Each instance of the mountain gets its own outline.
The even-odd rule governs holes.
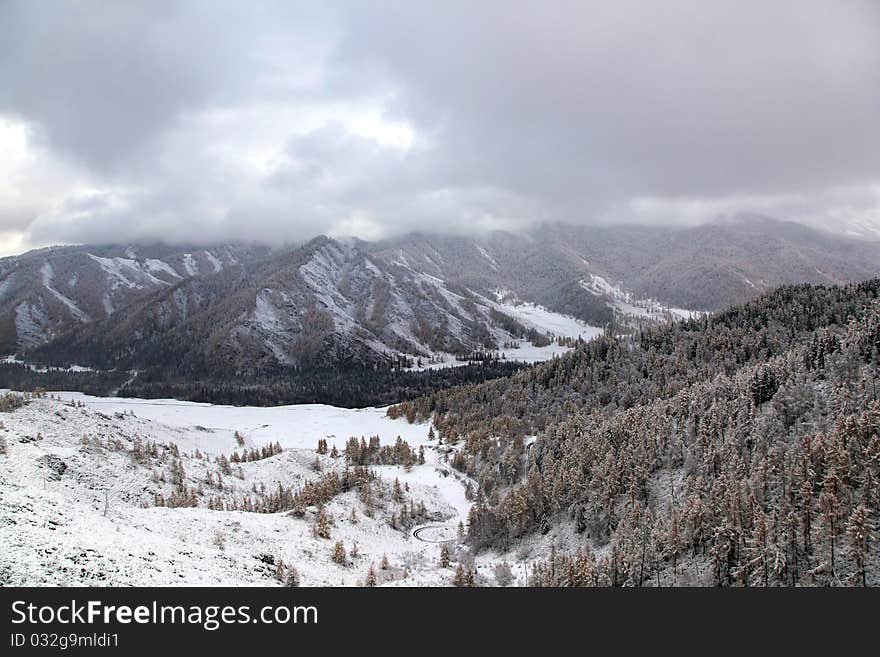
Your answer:
[[[586,260],[603,276],[639,297],[656,299],[669,306],[707,311],[721,309],[733,303],[744,302],[780,285],[791,283],[837,284],[868,279],[880,273],[880,242],[836,236],[798,223],[781,221],[756,215],[739,215],[691,227],[680,228],[633,226],[596,227],[590,231],[559,225],[542,230],[542,239]]]
[[[602,288],[614,288],[611,298],[627,292],[635,299],[652,299],[667,307],[709,311],[751,299],[782,284],[803,282],[836,284],[867,279],[880,273],[880,241],[838,236],[796,223],[755,215],[739,215],[692,227],[544,225],[526,234],[493,233],[480,240],[413,235],[376,245],[378,254],[484,293],[499,288],[514,290],[519,297],[603,326],[608,320],[608,296],[597,291]]]
[[[356,240],[333,240],[321,235],[302,246],[275,253],[257,266],[227,269],[207,276],[187,278],[162,287],[121,314],[110,315],[29,351],[30,356],[51,362],[76,361],[103,368],[121,366],[136,370],[172,363],[198,373],[224,368],[243,371],[290,366],[317,368],[337,365],[382,363],[400,352],[428,359],[437,353],[460,354],[483,350],[496,350],[536,329],[504,311],[504,303],[395,261],[371,253],[367,245]],[[592,328],[572,322],[573,330],[587,333]]]
[[[157,245],[110,245],[58,247],[41,249],[16,256],[0,259],[0,353],[10,353],[42,343],[62,333],[108,318],[137,301],[144,301],[154,292],[175,286],[179,281],[196,276],[216,273],[232,266],[249,265],[268,251],[264,247],[227,244],[211,248]]]
[[[591,338],[609,324],[626,331],[751,299],[771,287],[788,282],[838,283],[865,279],[880,273],[880,243],[836,237],[802,225],[750,215],[687,228],[546,225],[525,234],[493,233],[483,237],[458,237],[415,234],[378,242],[318,237],[300,246],[277,249],[227,245],[198,251],[172,247],[70,247],[37,251],[1,261],[0,318],[7,351],[19,351],[35,362],[143,370],[172,364],[180,374],[255,373],[281,368],[320,368],[390,364],[401,355],[424,364],[450,360],[478,352],[507,352],[526,360],[548,358],[560,349],[532,350],[552,339]]]

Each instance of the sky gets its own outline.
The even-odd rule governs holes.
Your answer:
[[[413,230],[460,232],[528,229],[543,222],[689,224],[739,212],[755,212],[845,231],[856,225],[880,226],[880,7],[876,0],[693,0],[578,2],[499,0],[297,2],[0,0],[0,255],[56,243],[151,241],[207,242],[238,239],[275,243],[303,240],[321,233],[377,239]]]

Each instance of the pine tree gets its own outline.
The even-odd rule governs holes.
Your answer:
[[[8,455],[8,444],[6,439],[4,436],[0,436],[0,455]]]
[[[388,554],[383,554],[382,560],[380,566],[381,570],[388,570],[390,567],[389,561],[387,555]]]
[[[298,571],[295,567],[291,566],[288,571],[285,583],[286,587],[300,587],[300,580]]]
[[[874,525],[871,519],[870,509],[863,505],[858,505],[847,521],[846,531],[849,542],[849,549],[856,566],[856,570],[853,574],[853,580],[859,583],[863,587],[867,587],[867,563],[871,544],[874,539]]]
[[[377,584],[377,578],[375,570],[372,564],[369,569],[366,580],[366,587],[375,587]]]

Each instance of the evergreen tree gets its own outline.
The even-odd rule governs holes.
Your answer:
[[[846,532],[849,543],[849,550],[857,568],[853,574],[853,580],[863,587],[867,586],[867,566],[871,543],[874,539],[874,527],[869,509],[861,504],[854,509],[847,522]]]

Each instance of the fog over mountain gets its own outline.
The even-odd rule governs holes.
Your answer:
[[[11,0],[0,5],[0,252],[10,254],[47,244],[152,241],[213,243],[244,239],[302,242],[322,233],[378,240],[425,228],[457,234],[504,230],[518,231],[550,220],[576,224],[691,224],[747,210],[845,233],[874,236],[880,223],[880,84],[880,6],[874,1],[725,3],[555,2],[405,3],[390,9],[368,3],[56,2],[49,11],[38,3]]]

